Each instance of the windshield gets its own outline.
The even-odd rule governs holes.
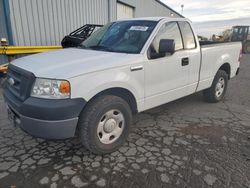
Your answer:
[[[155,27],[157,23],[156,21],[150,21],[137,20],[133,21],[123,21],[110,23],[104,26],[95,32],[87,39],[79,46],[85,49],[99,50],[116,52],[127,53],[140,53],[140,52],[148,38],[152,32]]]

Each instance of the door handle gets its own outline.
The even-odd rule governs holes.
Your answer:
[[[189,58],[187,56],[186,58],[182,58],[182,66],[186,66],[189,65]]]
[[[143,66],[132,66],[134,67],[130,67],[130,69],[132,72],[135,71],[143,70]]]

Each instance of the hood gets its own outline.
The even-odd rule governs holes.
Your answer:
[[[27,56],[14,60],[12,64],[30,72],[34,73],[36,77],[66,79],[88,73],[99,71],[106,69],[118,67],[127,65],[135,63],[144,57],[140,54],[130,54],[99,51],[81,49],[73,48],[67,48],[69,49],[64,49],[53,51]]]

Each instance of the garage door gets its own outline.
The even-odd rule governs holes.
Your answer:
[[[121,3],[117,3],[117,20],[131,18],[135,17],[134,16],[134,8],[127,5],[125,5]]]

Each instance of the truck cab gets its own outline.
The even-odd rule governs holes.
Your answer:
[[[244,53],[248,53],[249,55],[250,51],[250,26],[235,26],[232,28],[232,32],[231,41],[237,41],[242,42],[243,47],[243,51]]]
[[[233,30],[231,38],[231,41],[243,41],[247,39],[249,39],[250,41],[250,38],[248,38],[250,34],[249,31],[249,26],[235,26],[231,29]]]

